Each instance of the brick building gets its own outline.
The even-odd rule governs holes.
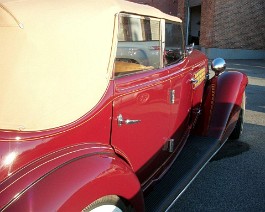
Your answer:
[[[265,0],[259,0],[187,0],[129,0],[134,2],[151,5],[169,14],[177,16],[183,19],[186,38],[187,41],[196,43],[200,49],[207,54],[210,59],[219,56],[232,59],[265,59]]]

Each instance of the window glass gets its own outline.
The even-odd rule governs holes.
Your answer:
[[[119,17],[119,22],[118,41],[116,57],[115,64],[115,76],[121,76],[141,71],[153,70],[161,67],[160,57],[161,53],[160,43],[160,21],[156,19],[149,18],[130,15],[121,14]]]
[[[184,54],[184,42],[183,37],[182,28],[180,23],[175,23],[167,21],[166,20],[165,29],[165,52],[164,61],[165,65],[169,65],[174,64],[178,62],[183,58]]]

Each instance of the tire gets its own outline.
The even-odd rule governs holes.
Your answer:
[[[245,108],[246,101],[245,92],[244,93],[242,99],[241,109],[240,112],[239,117],[237,121],[236,125],[229,138],[234,140],[239,139],[243,131],[244,120]]]
[[[82,212],[124,212],[128,211],[128,209],[122,200],[118,196],[112,195],[111,196],[107,196],[99,199],[89,205],[84,209],[83,208]]]

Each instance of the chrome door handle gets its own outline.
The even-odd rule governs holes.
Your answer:
[[[141,120],[130,120],[128,119],[123,122],[128,125],[131,124],[135,124],[141,122]]]
[[[120,126],[124,124],[128,125],[132,124],[136,124],[142,121],[140,120],[132,120],[128,119],[124,120],[122,115],[120,113],[117,118],[118,124]]]
[[[195,84],[198,83],[198,80],[194,78],[191,78],[190,82],[191,80],[191,83]]]

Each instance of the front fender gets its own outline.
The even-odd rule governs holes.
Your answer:
[[[225,72],[218,76],[214,76],[214,77],[210,79],[205,90],[204,99],[202,106],[202,113],[194,130],[194,133],[201,136],[214,137],[224,141],[228,138],[234,128],[240,112],[243,94],[247,85],[248,81],[247,76],[241,72],[233,71]]]
[[[90,153],[85,155],[81,155],[66,162],[49,171],[37,180],[33,182],[25,189],[16,195],[12,201],[3,209],[7,211],[80,211],[98,198],[108,195],[117,195],[129,201],[135,209],[137,211],[143,211],[143,199],[139,181],[128,165],[114,154],[115,153]]]

